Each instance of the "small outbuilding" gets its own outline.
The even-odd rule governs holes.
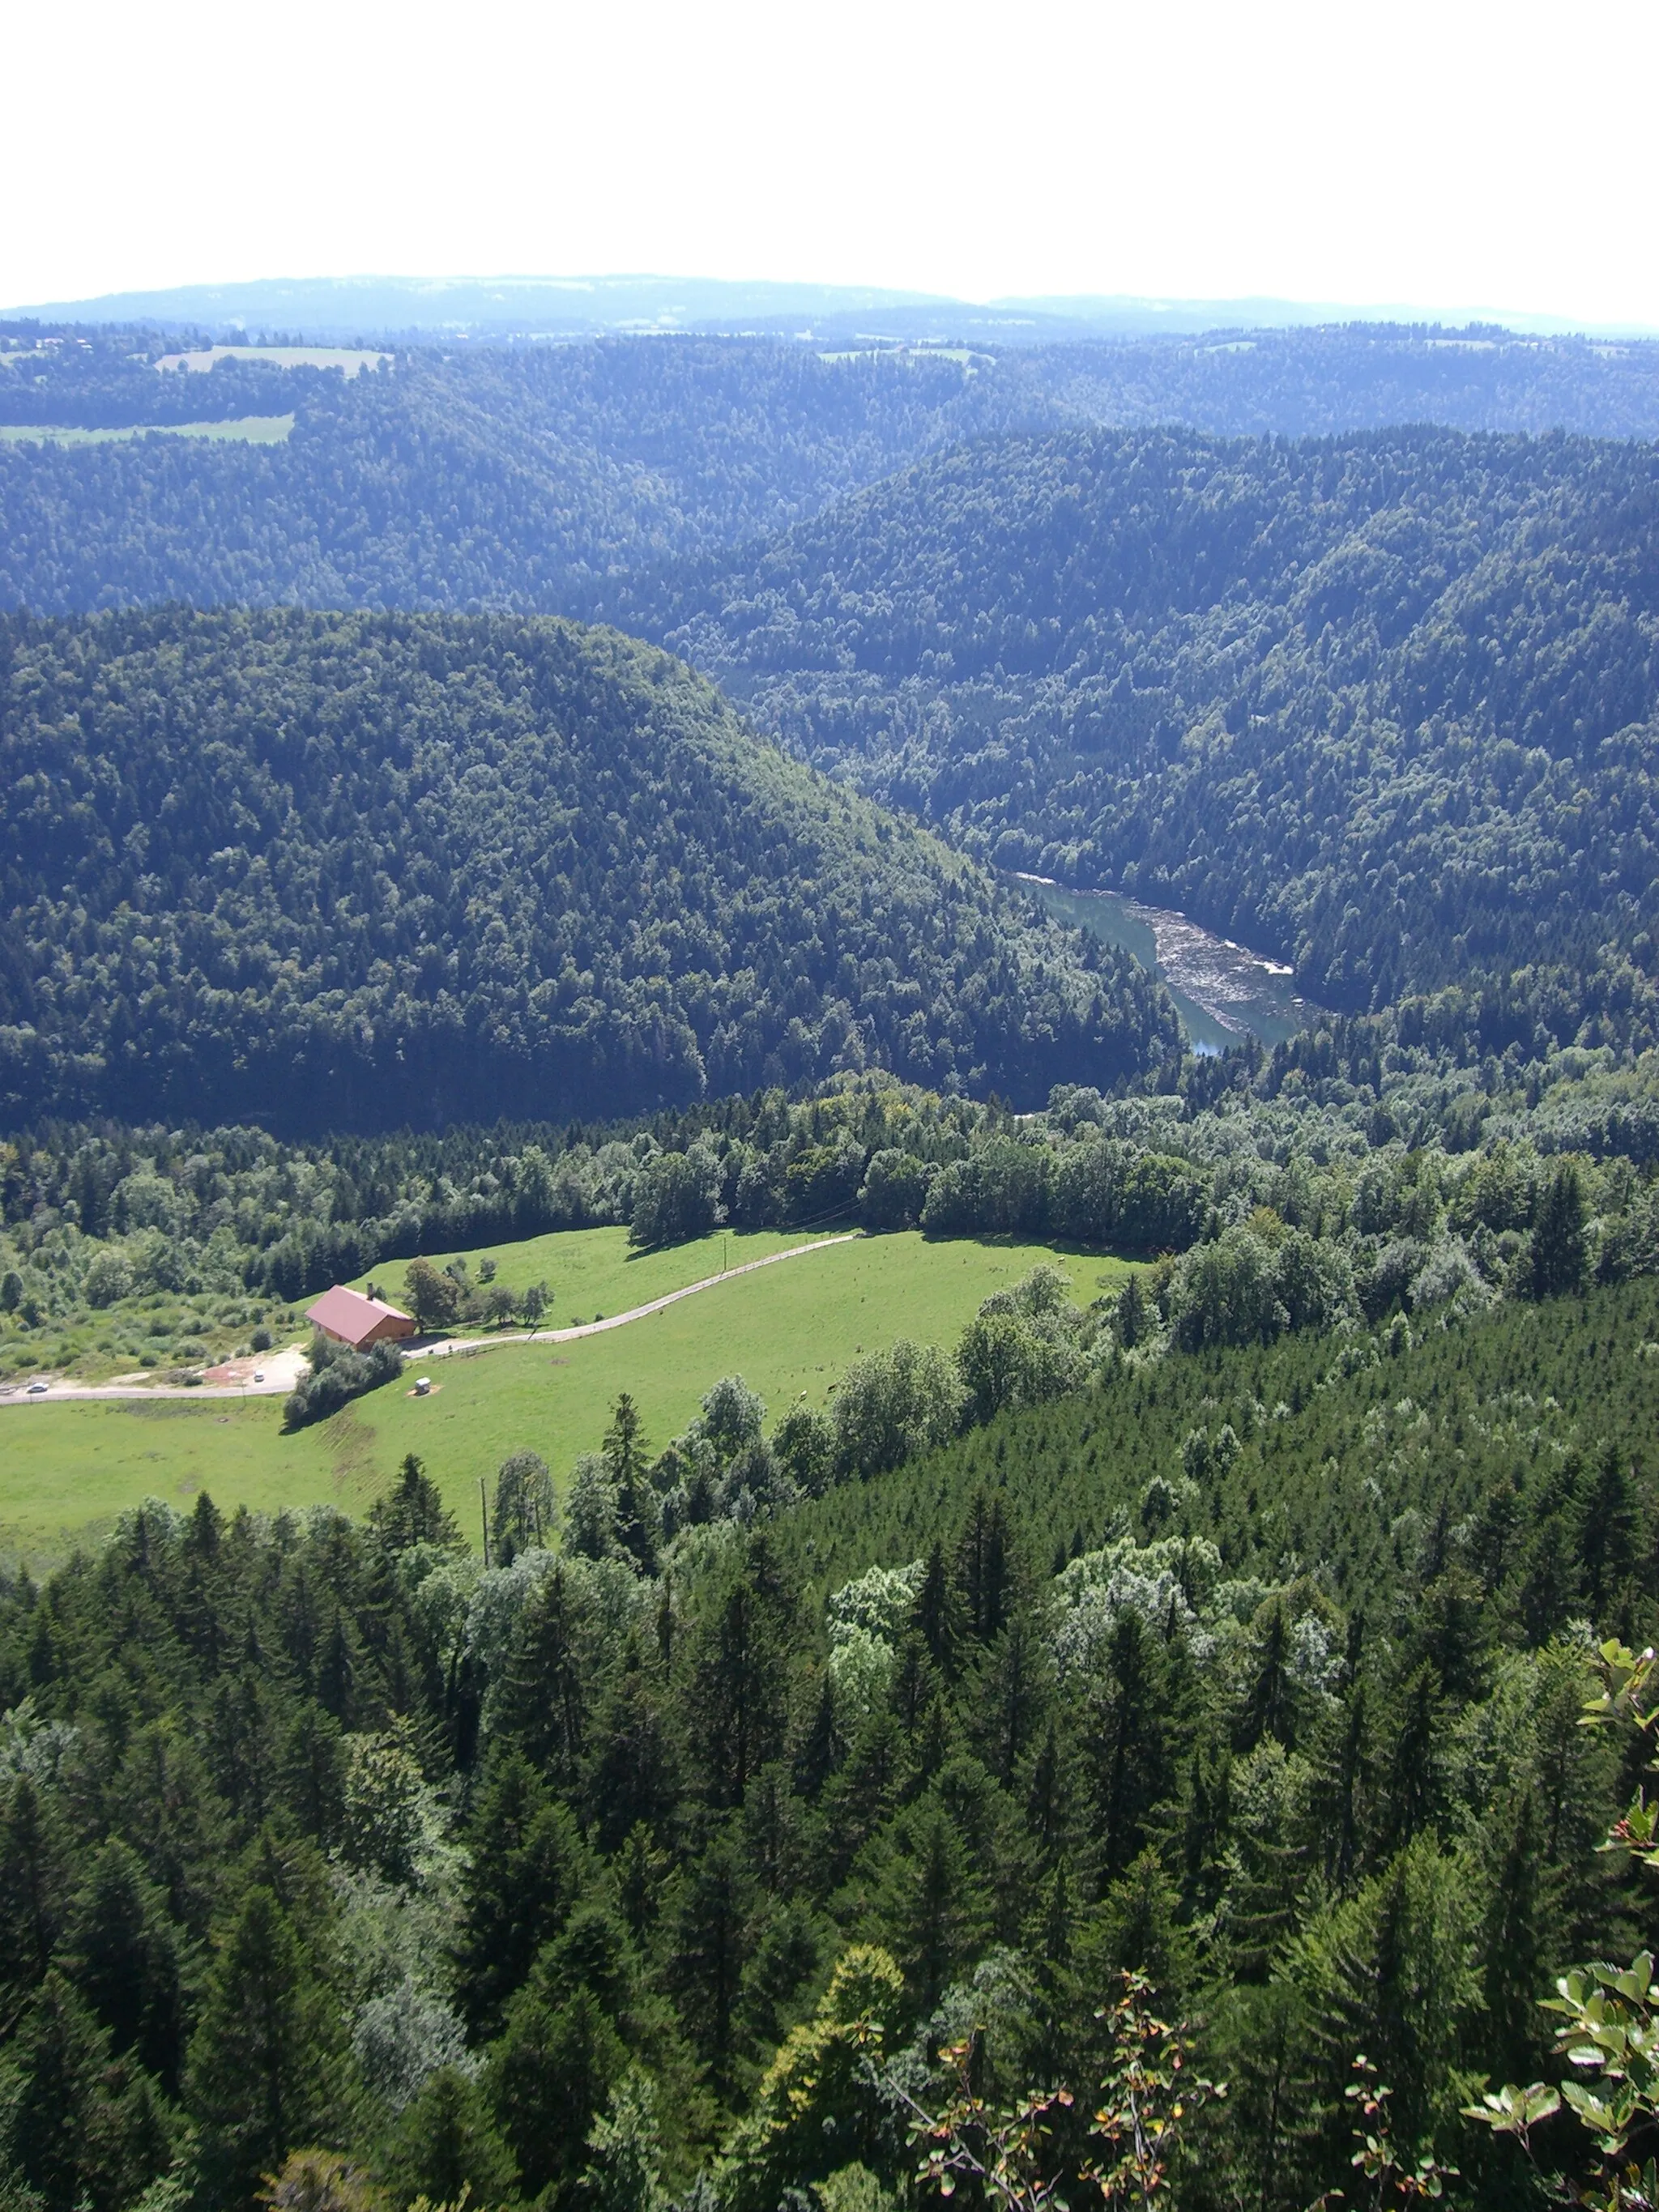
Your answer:
[[[333,1285],[307,1310],[306,1317],[319,1332],[357,1351],[378,1341],[410,1338],[416,1333],[415,1318],[380,1300],[367,1297],[344,1285]]]

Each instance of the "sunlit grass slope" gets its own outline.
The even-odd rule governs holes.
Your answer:
[[[495,1282],[518,1291],[538,1280],[546,1284],[551,1301],[540,1326],[556,1329],[629,1310],[681,1287],[837,1233],[832,1230],[719,1231],[690,1243],[645,1252],[632,1249],[622,1225],[551,1233],[522,1242],[482,1246],[432,1255],[440,1268],[463,1258],[475,1283],[481,1280],[481,1261],[495,1261]],[[403,1300],[406,1262],[392,1261],[353,1279],[359,1289],[372,1280],[396,1303]]]
[[[1127,1271],[1123,1261],[999,1242],[928,1243],[909,1233],[854,1240],[728,1281],[637,1323],[565,1345],[511,1346],[433,1364],[434,1395],[420,1401],[390,1385],[314,1428],[284,1436],[276,1401],[40,1404],[0,1409],[0,1551],[46,1559],[148,1494],[185,1506],[205,1486],[221,1505],[270,1511],[326,1501],[361,1512],[410,1449],[420,1454],[475,1541],[479,1521],[478,1481],[514,1449],[538,1450],[562,1481],[575,1455],[599,1444],[617,1392],[632,1392],[658,1445],[683,1427],[714,1378],[735,1370],[762,1393],[775,1416],[799,1393],[821,1404],[851,1359],[902,1336],[951,1345],[984,1297],[1048,1259],[1065,1268],[1081,1302]],[[495,1249],[502,1281],[549,1275],[562,1323],[572,1310],[617,1312],[675,1285],[623,1257],[619,1231],[588,1231]],[[719,1269],[719,1237],[657,1258],[684,1283]],[[732,1261],[754,1254],[755,1240],[732,1238]],[[534,1249],[535,1267],[521,1271],[521,1257]]]

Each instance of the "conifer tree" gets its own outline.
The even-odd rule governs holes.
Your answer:
[[[422,1461],[412,1452],[405,1455],[392,1488],[377,1498],[368,1515],[368,1526],[390,1552],[399,1553],[422,1543],[449,1551],[461,1548],[465,1541],[454,1516],[446,1509],[437,1486],[426,1473]]]
[[[539,1580],[526,1601],[516,1624],[495,1708],[495,1728],[501,1739],[515,1743],[556,1788],[566,1787],[575,1779],[587,1734],[586,1690],[579,1645],[580,1616],[570,1579],[557,1564]]]
[[[319,1702],[307,1698],[289,1723],[277,1762],[276,1784],[282,1801],[304,1832],[326,1849],[337,1839],[343,1812],[345,1760],[341,1729],[331,1714]]]
[[[1090,1748],[1097,1809],[1099,1876],[1103,1888],[1121,1874],[1141,1849],[1150,1812],[1169,1791],[1171,1783],[1163,1670],[1157,1649],[1139,1613],[1127,1607],[1113,1626],[1108,1648],[1106,1675],[1095,1697]]]
[[[1583,1279],[1586,1258],[1584,1192],[1577,1164],[1565,1159],[1553,1169],[1540,1197],[1532,1233],[1530,1260],[1530,1282],[1533,1297],[1541,1299],[1577,1289]]]
[[[639,1412],[629,1393],[620,1393],[602,1447],[602,1457],[615,1492],[616,1538],[641,1574],[655,1572],[660,1531],[660,1516],[648,1473],[648,1450]]]
[[[389,2136],[384,2164],[398,2202],[406,2204],[422,2196],[433,2205],[455,2206],[465,2201],[488,2209],[515,2194],[513,2162],[481,2087],[471,2076],[450,2065],[431,2074],[400,2115]]]
[[[513,2155],[522,2190],[527,2197],[548,2192],[548,2202],[578,2178],[585,2165],[586,2135],[626,2064],[626,2048],[596,1996],[582,1985],[562,2004],[552,2007],[532,1987],[520,1991],[509,2008],[501,2036],[491,2052],[484,2087],[497,2126]]]
[[[985,1686],[983,1750],[986,1762],[1006,1789],[1025,1763],[1034,1732],[1042,1721],[1048,1685],[1040,1639],[1032,1635],[1026,1617],[1018,1614],[1009,1623],[981,1677]]]
[[[166,2168],[172,2151],[167,2117],[150,2078],[131,2061],[112,2063],[108,2037],[64,1977],[55,1970],[48,1973],[17,2033],[9,2057],[9,2148],[24,2180],[49,2212],[122,2212]]]
[[[764,1544],[752,1538],[741,1568],[713,1598],[709,1613],[698,1626],[691,1667],[689,1721],[702,1756],[705,1790],[714,1805],[740,1804],[751,1777],[781,1747],[784,1730],[782,1603]]]
[[[1604,1445],[1585,1502],[1579,1547],[1583,1563],[1584,1588],[1595,1624],[1610,1627],[1607,1611],[1634,1572],[1640,1511],[1627,1460],[1616,1443],[1610,1441]]]
[[[535,1452],[522,1451],[511,1454],[498,1469],[491,1522],[491,1559],[495,1566],[508,1566],[518,1553],[532,1546],[545,1547],[551,1540],[555,1504],[550,1474],[545,1462]]]
[[[1139,1269],[1129,1273],[1119,1294],[1114,1313],[1114,1324],[1119,1343],[1127,1349],[1133,1348],[1140,1343],[1146,1334],[1149,1324],[1148,1306]]]
[[[1310,1997],[1311,2068],[1316,2102],[1308,2118],[1323,2136],[1329,2172],[1340,2169],[1351,2119],[1344,2096],[1356,2053],[1364,2052],[1395,2092],[1394,2118],[1402,2141],[1416,2144],[1455,2110],[1449,2067],[1463,2049],[1480,1999],[1473,1938],[1476,1905],[1464,1869],[1425,1835],[1401,1852],[1352,1900],[1319,1919],[1291,1946],[1289,1971]]]
[[[961,1596],[946,1562],[942,1542],[936,1539],[927,1555],[921,1582],[916,1594],[909,1625],[922,1641],[934,1666],[949,1679],[956,1671],[964,1629]]]
[[[1255,1626],[1253,1674],[1237,1739],[1240,1750],[1251,1750],[1267,1735],[1287,1745],[1294,1741],[1292,1695],[1289,1668],[1290,1624],[1282,1598],[1271,1600]]]
[[[109,2033],[111,2050],[118,2056],[130,2051],[170,2095],[177,2095],[182,2063],[183,1999],[178,1936],[159,1888],[147,1881],[137,1856],[119,1838],[111,1836],[100,1850],[69,1911],[64,1951],[75,1984]]]
[[[989,1497],[983,1489],[976,1489],[969,1504],[968,1516],[958,1550],[957,1574],[969,1632],[981,1644],[992,1644],[1001,1632],[1008,1618],[1011,1575],[1008,1534],[1001,1496]]]
[[[0,1977],[14,2015],[26,1994],[43,1978],[59,1935],[67,1899],[69,1869],[68,1844],[55,1804],[45,1802],[31,1776],[23,1772],[12,1780],[0,1814]]]
[[[809,1721],[795,1747],[793,1765],[793,1784],[799,1796],[810,1802],[817,1799],[834,1767],[837,1748],[837,1733],[834,1692],[827,1669],[820,1682]]]
[[[681,1761],[661,1689],[633,1653],[602,1703],[592,1730],[597,1748],[587,1766],[586,1798],[600,1849],[611,1852],[637,1825],[665,1833],[682,1792]]]
[[[224,2202],[234,2206],[251,2203],[260,2176],[276,2171],[290,2148],[324,2137],[338,2095],[340,2056],[337,2010],[331,1993],[314,1974],[289,1914],[270,1887],[255,1881],[240,1898],[215,1955],[190,2051],[188,2089],[193,2108],[203,2123],[204,2160]]]
[[[1396,1850],[1406,1844],[1431,1821],[1439,1808],[1443,1747],[1442,1735],[1443,1703],[1439,1676],[1431,1663],[1425,1661],[1414,1670],[1401,1689],[1385,1784],[1385,1814],[1389,1834]]]
[[[357,1667],[351,1633],[343,1610],[337,1605],[332,1610],[322,1642],[317,1668],[315,1693],[319,1703],[343,1728],[350,1728],[356,1717]]]
[[[680,2000],[680,2013],[718,2090],[729,2088],[735,2051],[734,2021],[749,1946],[748,1923],[753,1903],[750,1883],[734,1837],[724,1828],[716,1833],[685,1882],[672,1939],[668,1972]]]
[[[985,1938],[990,1918],[988,1901],[948,1808],[930,1795],[909,1812],[872,1904],[872,1911],[903,1973],[914,2002],[924,2014],[933,2007],[950,1978]]]
[[[540,1948],[556,1936],[593,1880],[591,1860],[573,1814],[565,1805],[550,1802],[544,1785],[520,1753],[507,1747],[494,1754],[471,1829],[471,1862],[466,1882],[464,1921],[457,1942],[457,1988],[462,2011],[480,2037],[495,2033],[507,2001],[526,1979]]]
[[[1495,1837],[1499,1854],[1493,1873],[1482,1943],[1484,2015],[1480,2027],[1483,2058],[1495,2081],[1528,2081],[1536,2077],[1549,2044],[1540,2001],[1549,1987],[1553,1920],[1535,1796],[1530,1786],[1522,1785],[1505,1808]]]

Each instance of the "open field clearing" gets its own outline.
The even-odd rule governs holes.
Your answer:
[[[0,424],[0,442],[80,446],[131,441],[142,436],[158,435],[269,445],[286,441],[294,428],[295,416],[289,413],[279,416],[246,417],[187,424],[142,424],[114,428],[88,428],[50,424]]]
[[[144,1291],[63,1321],[51,1333],[19,1331],[0,1338],[0,1399],[35,1373],[85,1386],[104,1386],[148,1367],[157,1383],[251,1349],[250,1323],[264,1321],[282,1342],[307,1340],[301,1316],[309,1297],[285,1308],[280,1301],[205,1293],[191,1297]],[[499,1260],[498,1282],[517,1290],[538,1280],[548,1283],[555,1298],[541,1322],[545,1329],[585,1322],[641,1305],[721,1271],[814,1241],[812,1231],[769,1231],[720,1235],[647,1254],[629,1251],[625,1227],[617,1226],[553,1234],[518,1243],[434,1255],[440,1267],[464,1256],[476,1282],[486,1249]],[[404,1303],[404,1261],[391,1261],[373,1271],[373,1279],[397,1304]],[[363,1274],[355,1286],[365,1288],[371,1277]]]
[[[547,1330],[584,1324],[629,1310],[711,1276],[844,1231],[844,1228],[717,1231],[691,1242],[642,1252],[629,1247],[625,1226],[610,1225],[586,1230],[551,1232],[536,1238],[431,1255],[432,1264],[442,1269],[463,1259],[475,1284],[481,1279],[481,1262],[495,1260],[496,1283],[517,1291],[538,1280],[546,1285],[550,1300],[539,1326]],[[371,1279],[394,1304],[405,1304],[402,1282],[407,1261],[387,1262],[353,1279],[353,1288],[366,1289]]]
[[[348,348],[221,345],[163,356],[155,366],[161,371],[183,370],[201,373],[210,370],[217,362],[226,360],[269,362],[284,368],[312,367],[341,368],[348,378],[392,359],[392,355],[381,350]]]
[[[986,1296],[1048,1259],[1066,1271],[1081,1303],[1127,1271],[1127,1262],[992,1240],[929,1243],[909,1232],[854,1241],[738,1278],[632,1325],[564,1345],[512,1345],[433,1363],[434,1394],[419,1401],[395,1384],[356,1401],[326,1423],[287,1436],[273,1401],[39,1402],[0,1412],[0,1553],[47,1559],[149,1494],[185,1506],[204,1486],[221,1505],[269,1511],[331,1501],[354,1513],[365,1508],[407,1451],[418,1451],[469,1532],[478,1528],[477,1480],[517,1448],[540,1451],[562,1483],[575,1455],[599,1444],[617,1393],[633,1393],[655,1446],[681,1430],[714,1379],[740,1371],[778,1415],[799,1394],[821,1404],[852,1359],[903,1336],[950,1346]],[[568,1317],[557,1248],[623,1236],[600,1230],[497,1249],[501,1279],[516,1279],[518,1254],[532,1250],[555,1285],[560,1322]],[[681,1285],[707,1273],[712,1239],[652,1258],[676,1262]],[[643,1304],[676,1284],[644,1282],[629,1272],[625,1304]],[[612,1264],[599,1244],[586,1281],[599,1285]],[[756,1257],[758,1238],[732,1237],[732,1256]],[[774,1234],[773,1249],[802,1240]]]

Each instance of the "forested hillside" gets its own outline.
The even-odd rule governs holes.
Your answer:
[[[1231,443],[1166,430],[1013,440],[953,449],[783,535],[748,566],[663,594],[656,626],[698,663],[738,688],[763,721],[817,763],[934,820],[1000,865],[1131,891],[1295,963],[1299,988],[1325,1005],[1360,1009],[1417,990],[1525,969],[1570,1029],[1631,999],[1624,964],[1651,965],[1655,858],[1653,762],[1659,477],[1651,447],[1397,430],[1329,441]]]
[[[657,1483],[702,1456],[734,1482],[756,1459],[742,1386],[726,1386],[654,1472],[627,1402],[573,1492],[562,1555],[540,1548],[539,1461],[509,1462],[495,1488],[495,1564],[469,1556],[415,1461],[362,1528],[327,1510],[263,1522],[153,1504],[126,1517],[102,1553],[0,1591],[0,1978],[9,2019],[0,2145],[25,2204],[122,2209],[161,2180],[167,2202],[243,2212],[270,2174],[299,2203],[574,2206],[686,2202],[763,2212],[820,2183],[830,2202],[892,2209],[912,2200],[911,2118],[951,2094],[946,2045],[977,2033],[971,2087],[995,2106],[1026,2085],[1072,2084],[1031,2164],[1062,2191],[1098,2154],[1121,1971],[1144,1972],[1164,2018],[1191,2017],[1192,2071],[1229,2085],[1170,2135],[1182,2205],[1295,2212],[1351,2177],[1355,2052],[1384,2069],[1395,2155],[1455,2163],[1463,2202],[1515,2208],[1537,2201],[1522,2160],[1460,2117],[1483,2081],[1550,2079],[1549,1976],[1573,1957],[1626,1954],[1655,1934],[1652,1886],[1597,1848],[1627,1796],[1630,1735],[1583,1729],[1593,1626],[1642,1640],[1655,1626],[1656,1292],[1650,1283],[1434,1327],[1113,1363],[1094,1389],[771,1517],[659,1526]],[[1589,2148],[1563,2120],[1543,2155],[1571,2166]]]
[[[1174,1052],[1174,1010],[1146,971],[1042,922],[931,839],[834,790],[744,731],[706,683],[648,647],[552,621],[167,612],[72,624],[9,620],[0,629],[0,878],[5,887],[3,1112],[10,1123],[64,1110],[257,1117],[290,1129],[386,1127],[510,1113],[613,1113],[868,1065],[1036,1103],[1055,1079],[1115,1080]]]
[[[514,1241],[603,1223],[617,1255],[741,1228],[883,1231],[1048,1243],[1068,1267],[1012,1265],[950,1343],[860,1340],[828,1396],[774,1405],[718,1369],[679,1434],[645,1436],[631,1375],[597,1453],[504,1394],[507,1458],[465,1471],[476,1552],[413,1454],[373,1510],[222,1514],[156,1440],[154,1498],[41,1581],[0,1562],[0,2212],[926,2212],[959,2179],[974,2212],[1239,2212],[1428,2200],[1521,2212],[1601,2176],[1597,2207],[1655,2200],[1584,2087],[1619,2080],[1540,2004],[1574,1962],[1597,1958],[1600,2050],[1623,2064],[1620,2008],[1652,2040],[1656,1826],[1638,1792],[1659,1717],[1638,1650],[1659,1638],[1659,466],[1652,447],[1552,431],[1659,432],[1659,357],[1645,350],[1332,331],[963,358],[696,341],[401,353],[389,367],[158,370],[145,334],[0,333],[0,423],[137,433],[95,447],[0,441],[0,1426],[168,1410],[27,1401],[29,1375],[199,1372],[212,1343],[263,1355],[322,1285],[376,1272],[434,1329],[544,1316],[553,1272]],[[1169,994],[1135,963],[1045,920],[986,863],[1168,904],[1296,964],[1309,1026],[1275,1048],[1184,1054]],[[319,1349],[285,1415],[339,1438],[402,1364]],[[145,432],[293,415],[285,441],[218,445]],[[663,1340],[645,1322],[603,1340],[645,1373]],[[1631,2156],[1659,2100],[1638,2051]]]
[[[154,437],[72,447],[0,440],[0,605],[65,612],[157,600],[433,609],[507,606],[589,616],[614,574],[725,549],[796,522],[927,454],[968,438],[1085,423],[1186,422],[1207,432],[1306,434],[1422,420],[1474,429],[1659,434],[1659,348],[1380,330],[1271,331],[1252,337],[971,354],[855,348],[849,353],[757,341],[653,337],[554,347],[401,348],[391,366],[347,379],[337,369],[224,359],[206,374],[156,371],[172,341],[142,332],[39,332],[15,325],[0,344],[0,424],[111,429],[294,416],[292,433],[274,447]]]
[[[274,447],[156,437],[81,447],[0,443],[0,605],[64,612],[160,600],[409,608],[514,607],[582,614],[608,573],[727,546],[790,523],[961,434],[963,422],[1006,422],[1019,396],[984,395],[953,358],[822,360],[806,349],[643,340],[448,358],[418,350],[378,371],[344,379],[338,371],[222,361],[209,373],[160,372],[102,349],[54,349],[37,384],[21,365],[0,368],[0,416],[26,423],[142,426],[293,412],[292,434]]]

